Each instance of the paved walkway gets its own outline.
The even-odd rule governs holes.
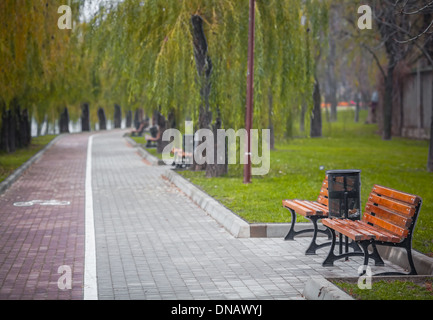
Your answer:
[[[327,251],[323,250],[316,256],[305,256],[304,251],[310,239],[303,238],[291,243],[279,239],[237,239],[232,236],[179,190],[161,177],[162,168],[148,166],[122,137],[123,131],[112,131],[93,136],[92,151],[92,188],[97,280],[94,284],[98,299],[302,299],[302,291],[307,280],[316,275],[356,276],[363,259],[348,262],[336,262],[332,269],[320,266]],[[85,183],[88,134],[76,134],[63,137],[9,189],[0,198],[0,299],[83,299],[85,293],[84,280],[85,257],[93,254],[85,251]],[[67,273],[59,273],[59,267],[65,265],[71,267],[71,288],[61,288]],[[46,200],[29,206],[16,206],[18,202],[27,202],[31,200]],[[393,266],[373,268],[373,272],[399,269]]]

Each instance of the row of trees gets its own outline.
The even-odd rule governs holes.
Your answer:
[[[184,1],[162,0],[126,0],[116,3],[109,2],[89,21],[80,21],[85,1],[71,0],[73,30],[58,29],[58,0],[3,0],[0,4],[0,81],[1,149],[11,152],[18,146],[24,146],[30,142],[29,118],[34,117],[40,128],[44,121],[53,122],[59,118],[77,120],[86,113],[93,123],[105,118],[104,106],[122,105],[130,120],[132,112],[142,109],[146,115],[156,113],[170,119],[166,126],[176,125],[182,131],[184,120],[193,120],[197,128],[214,128],[221,127],[239,129],[245,125],[248,22],[248,1],[226,0],[196,0]],[[383,1],[367,1],[373,10],[374,30],[361,31],[357,27],[357,8],[361,5],[361,1],[345,0],[332,1],[310,0],[272,1],[256,0],[255,90],[254,128],[270,128],[273,136],[279,139],[289,132],[295,114],[301,113],[303,118],[311,120],[311,137],[321,136],[321,97],[325,91],[326,100],[331,102],[331,121],[336,119],[336,82],[340,60],[351,61],[356,76],[351,78],[362,93],[367,96],[365,83],[372,79],[371,63],[365,57],[371,57],[384,78],[384,139],[391,139],[390,125],[392,110],[393,76],[397,64],[408,57],[425,56],[431,63],[431,20],[432,4],[429,0]]]
[[[10,127],[3,136],[5,141],[22,133],[10,124],[19,122],[24,110],[40,124],[47,120],[51,122],[60,118],[77,120],[83,112],[96,120],[99,108],[117,103],[131,110],[143,109],[146,114],[152,114],[156,111],[165,116],[171,116],[181,130],[184,120],[193,120],[198,129],[216,125],[236,129],[244,126],[247,59],[248,19],[248,1],[220,0],[209,1],[199,0],[183,1],[161,0],[127,0],[102,7],[90,22],[79,21],[84,5],[83,1],[71,1],[74,30],[58,29],[59,16],[57,1],[3,0],[0,5],[1,30],[0,63],[2,70],[0,94],[2,121],[2,128]],[[328,4],[321,0],[271,1],[257,0],[256,15],[256,61],[254,126],[258,128],[272,127],[276,136],[283,137],[289,119],[303,100],[312,110],[314,89],[318,90],[316,75],[317,54],[321,41],[326,35]],[[13,151],[8,141],[1,146],[5,151]]]
[[[31,141],[30,120],[33,116],[40,125],[46,120],[53,121],[59,116],[61,108],[76,103],[80,93],[72,76],[78,57],[72,53],[78,48],[78,37],[68,30],[61,30],[57,27],[59,18],[58,9],[58,1],[52,0],[5,0],[0,2],[0,101],[1,133],[0,146],[3,151],[12,152],[17,148],[27,146]],[[80,10],[80,3],[76,1],[70,4],[75,13]]]

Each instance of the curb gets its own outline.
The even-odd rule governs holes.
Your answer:
[[[136,149],[140,155],[154,166],[159,166],[166,169],[163,175],[197,204],[226,229],[236,238],[284,238],[287,234],[290,227],[290,223],[267,223],[251,224],[247,222],[227,208],[218,201],[203,191],[183,177],[174,171],[161,160],[155,157],[145,150],[141,145],[137,143],[126,134],[123,136],[131,146]],[[311,229],[312,223],[299,223],[296,230]]]
[[[323,277],[315,277],[308,280],[304,288],[303,293],[304,297],[308,300],[356,300]]]
[[[188,196],[227,230],[236,238],[284,238],[287,234],[290,228],[290,223],[263,223],[253,224],[249,223],[224,206],[224,205],[200,189],[182,176],[167,167],[163,175],[172,183]],[[296,223],[296,230],[312,229],[313,227],[312,223]],[[312,236],[307,233],[300,235],[300,237],[305,237]]]
[[[44,153],[56,143],[65,135],[61,134],[56,137],[42,149],[37,153],[33,156],[26,162],[18,168],[10,175],[4,180],[0,183],[0,195],[2,195],[5,191],[11,187],[14,182],[18,180],[27,169],[34,163],[41,158]]]
[[[136,148],[140,155],[152,165],[154,166],[165,165],[165,163],[145,150],[140,144],[136,142],[126,133],[123,136],[129,144],[134,148]]]
[[[409,265],[406,250],[402,248],[383,246],[377,245],[378,250],[380,255],[384,258],[401,267],[407,270],[410,268]],[[412,249],[412,255],[416,270],[419,275],[433,275],[433,258],[425,255]]]
[[[251,235],[250,224],[245,221],[211,197],[202,191],[197,187],[175,172],[170,169],[166,169],[163,174],[172,183],[176,186],[218,222],[236,238],[250,238]]]

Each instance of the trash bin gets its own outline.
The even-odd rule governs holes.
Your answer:
[[[356,220],[360,220],[361,216],[361,170],[331,170],[326,172],[328,179],[328,198],[329,216],[332,218],[336,218]]]

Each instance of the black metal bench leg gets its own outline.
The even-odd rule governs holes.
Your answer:
[[[318,230],[317,221],[317,217],[311,217],[310,220],[312,221],[313,225],[313,236],[310,244],[305,254],[308,255],[315,255],[316,253],[317,246],[318,246],[316,242],[317,236],[317,228]]]
[[[318,227],[318,220],[322,219],[322,217],[312,216],[308,218],[312,221],[314,228],[313,236],[310,244],[305,254],[308,255],[316,255],[316,250],[330,245],[332,243],[328,242],[321,244],[317,244],[317,234],[320,232],[324,233],[328,235],[328,239],[331,239],[332,237],[328,229],[326,230],[320,230]]]
[[[336,234],[334,230],[330,228],[328,228],[331,234],[331,244],[329,252],[327,256],[323,262],[322,265],[326,267],[329,266],[333,266],[333,263],[336,259],[334,252],[336,240]]]
[[[371,257],[375,262],[375,266],[384,266],[385,264],[380,255],[377,249],[375,242],[372,243],[373,251],[370,255],[370,259]]]
[[[398,247],[403,247],[406,249],[408,261],[409,263],[410,271],[409,273],[395,272],[388,272],[375,274],[374,276],[384,276],[403,275],[418,275],[413,260],[411,248],[411,245],[406,245],[404,244]],[[405,240],[410,242],[410,240],[407,239]]]
[[[287,207],[291,214],[291,225],[290,229],[288,233],[283,240],[288,241],[294,241],[295,237],[301,234],[308,233],[313,233],[313,239],[310,245],[309,249],[307,249],[307,254],[315,254],[315,250],[316,250],[325,246],[330,245],[330,242],[318,245],[316,241],[317,237],[317,234],[320,233],[327,235],[329,241],[332,237],[330,232],[328,229],[324,230],[319,229],[317,224],[318,220],[322,219],[324,217],[318,217],[314,216],[306,218],[313,222],[313,229],[306,229],[298,231],[295,231],[295,228],[297,216],[295,211]]]
[[[291,226],[289,231],[284,240],[287,241],[293,241],[296,234],[295,230],[294,230],[296,222],[296,214],[293,210],[289,209],[288,210],[290,211],[291,215]]]
[[[360,244],[362,248],[364,256],[363,269],[362,273],[358,275],[360,276],[364,275],[366,272],[366,271],[368,264],[369,257],[370,255],[368,251],[368,246],[369,248],[370,242],[368,241],[361,241]]]
[[[348,252],[336,255],[334,252],[336,241],[336,232],[332,228],[328,228],[330,231],[332,235],[332,241],[330,249],[328,254],[324,261],[323,260],[322,266],[327,267],[333,266],[334,261],[347,258],[353,256],[364,256],[364,253],[359,251],[360,250],[355,250],[355,252]]]
[[[413,260],[411,247],[409,246],[410,247],[406,247],[407,254],[408,258],[409,265],[411,269],[410,273],[407,275],[417,275],[417,273]]]
[[[294,241],[294,238],[299,235],[302,234],[307,233],[314,232],[314,229],[308,229],[297,231],[295,231],[296,219],[297,219],[296,212],[293,210],[289,208],[286,208],[290,211],[291,215],[291,225],[290,229],[288,233],[284,239],[286,241]]]

